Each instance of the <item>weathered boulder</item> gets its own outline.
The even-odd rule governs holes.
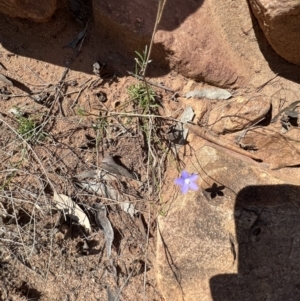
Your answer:
[[[267,39],[275,51],[282,57],[288,61],[295,64],[300,65],[300,33],[299,29],[300,25],[300,1],[278,0],[249,0],[254,14],[256,17]]]
[[[47,22],[51,17],[54,13],[57,8],[57,0],[42,1],[28,0],[2,0],[0,3],[0,13],[4,13],[12,17],[26,18],[36,22]]]
[[[157,274],[159,287],[166,301],[195,301],[286,300],[299,300],[300,296],[299,283],[300,267],[299,245],[300,241],[300,220],[299,199],[300,187],[295,185],[287,185],[284,180],[278,178],[256,163],[223,152],[209,146],[204,146],[196,152],[186,167],[188,171],[200,174],[202,192],[190,192],[186,195],[170,193],[173,197],[167,216],[160,216],[158,220]]]
[[[240,57],[235,55],[231,50],[229,43],[223,37],[222,30],[214,17],[214,4],[209,1],[197,0],[175,0],[167,2],[155,38],[155,42],[152,54],[155,64],[174,69],[183,75],[199,81],[202,80],[218,86],[241,86],[249,76],[248,70],[244,65]],[[132,52],[137,51],[141,52],[150,41],[156,16],[157,7],[156,2],[150,3],[146,1],[123,1],[121,6],[118,0],[105,1],[93,0],[94,19],[98,30],[115,44],[119,50]]]

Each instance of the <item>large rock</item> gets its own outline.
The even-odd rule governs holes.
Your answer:
[[[222,133],[235,132],[243,129],[248,128],[252,125],[264,119],[265,115],[267,114],[271,107],[270,103],[268,99],[259,95],[251,96],[247,96],[245,97],[241,96],[225,101],[221,103],[214,109],[210,112],[208,122],[208,126],[210,126],[210,129],[217,133]]]
[[[275,51],[282,57],[288,61],[295,64],[300,65],[300,30],[299,32],[300,24],[300,1],[280,0],[249,0],[254,14],[256,17],[267,39]]]
[[[164,67],[175,69],[183,75],[198,80],[202,80],[220,86],[239,86],[245,83],[249,76],[248,70],[244,65],[240,57],[235,55],[231,50],[228,42],[223,38],[222,31],[214,16],[214,4],[209,1],[197,0],[173,0],[167,2],[155,39],[152,58],[154,59],[154,64],[159,64]],[[144,48],[150,42],[157,11],[156,2],[141,1],[137,0],[129,1],[122,1],[122,6],[118,0],[103,1],[93,0],[94,17],[97,25],[97,29],[109,39],[114,41],[116,46],[119,50],[133,52],[137,50],[141,52]]]
[[[57,0],[43,0],[39,1],[31,0],[2,0],[0,3],[0,13],[3,13],[13,17],[27,18],[36,22],[47,22],[51,17],[54,13],[57,8]]]
[[[207,301],[300,300],[299,278],[300,274],[300,219],[299,200],[300,186],[289,185],[257,164],[236,155],[232,156],[209,146],[200,148],[185,168],[190,172],[200,173],[202,192],[189,192],[186,196],[169,191],[173,198],[166,216],[158,217],[157,276],[159,287],[166,301]]]
[[[257,128],[251,129],[245,134],[243,139],[240,141],[242,145],[250,145],[255,146],[256,150],[255,154],[264,161],[264,162],[268,164],[271,169],[277,169],[290,166],[299,166],[300,162],[300,134],[298,128],[293,127],[283,135],[278,128],[274,129],[262,128]]]

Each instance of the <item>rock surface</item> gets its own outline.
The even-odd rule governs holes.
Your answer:
[[[26,18],[36,22],[47,22],[51,17],[54,13],[57,8],[57,0],[44,1],[26,0],[4,0],[0,2],[0,12],[8,15],[12,17]]]
[[[203,80],[218,86],[241,86],[249,75],[241,60],[232,53],[230,46],[220,33],[222,31],[214,17],[214,6],[208,1],[199,0],[193,1],[176,0],[167,2],[158,30],[155,36],[155,43],[152,54],[155,63],[165,67],[173,68],[183,75],[198,80]],[[112,0],[108,2],[93,0],[94,17],[98,30],[108,38],[114,41],[117,48],[122,50],[132,52],[137,51],[141,52],[150,41],[156,16],[157,5],[151,5],[146,1],[124,1],[121,7],[118,0]]]
[[[225,133],[238,131],[249,127],[250,126],[263,119],[270,109],[271,106],[269,101],[264,97],[258,95],[256,96],[251,96],[245,97],[241,96],[223,102],[219,102],[215,109],[211,111],[209,115],[208,126],[212,125],[210,129],[217,133]]]
[[[264,162],[269,164],[271,169],[276,169],[291,166],[298,166],[300,163],[300,134],[298,128],[293,128],[284,134],[279,131],[272,130],[265,128],[256,128],[258,129],[249,130],[246,135],[244,139],[241,140],[242,144],[247,145],[253,145],[257,149],[256,153]]]
[[[298,208],[300,187],[287,184],[255,163],[225,153],[209,146],[204,146],[198,150],[186,167],[187,171],[200,173],[202,192],[190,192],[185,196],[178,194],[173,198],[167,215],[158,219],[157,276],[160,289],[166,301],[196,301],[285,300],[296,300],[300,299],[299,281],[300,259],[298,250],[300,241],[300,213],[294,209]]]
[[[288,61],[295,64],[300,65],[300,58],[299,54],[300,50],[300,33],[299,29],[300,25],[300,1],[278,0],[250,0],[250,2],[253,12],[257,19],[267,39],[275,51],[282,57]]]

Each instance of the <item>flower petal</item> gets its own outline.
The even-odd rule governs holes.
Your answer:
[[[181,191],[184,195],[185,194],[187,193],[189,189],[189,185],[185,184],[183,186],[182,184]]]
[[[189,187],[191,190],[197,191],[199,188],[197,184],[193,182],[190,182]]]
[[[189,173],[187,171],[183,170],[181,174],[181,177],[184,179],[189,178]]]
[[[178,178],[176,179],[175,179],[174,183],[181,186],[184,185],[184,179],[182,178]]]
[[[196,174],[192,174],[189,178],[191,182],[193,182],[197,180],[199,176]]]

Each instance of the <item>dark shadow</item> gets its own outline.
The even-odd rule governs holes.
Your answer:
[[[36,76],[42,78],[48,63],[61,66],[70,66],[70,69],[92,74],[92,65],[96,62],[101,62],[105,63],[113,69],[118,76],[122,76],[127,75],[127,71],[133,71],[135,64],[134,60],[135,54],[131,49],[129,53],[126,53],[126,48],[121,41],[119,47],[115,47],[117,44],[111,41],[109,35],[113,28],[107,29],[107,34],[100,36],[98,34],[99,30],[96,26],[91,16],[85,39],[80,53],[72,64],[76,51],[67,46],[85,28],[75,20],[74,16],[71,12],[67,0],[59,1],[59,7],[55,13],[49,21],[45,23],[37,23],[25,19],[13,18],[0,14],[0,44],[11,53],[0,61],[5,65],[7,61],[14,61],[16,56],[29,57],[40,61],[41,66],[40,70],[32,70]],[[171,31],[177,28],[186,18],[197,10],[202,4],[204,0],[178,0],[176,2],[169,0],[166,5],[161,22],[160,28]],[[147,14],[140,16],[147,19],[149,30],[141,39],[139,49],[133,49],[138,51],[142,51],[147,43],[149,44],[157,10],[157,0],[153,4],[145,3],[147,10]],[[153,51],[158,50],[157,53],[161,53],[161,60],[158,64],[164,68],[164,70],[157,70],[158,73],[167,73],[169,70],[168,63],[165,58],[166,54],[161,45],[155,45]],[[27,69],[30,75],[29,67],[25,59],[22,63],[22,68]],[[22,83],[21,89],[30,92],[30,89],[25,85],[28,83]],[[150,66],[149,73],[153,72],[158,68]],[[109,0],[102,5],[113,5]],[[114,5],[120,5],[115,0]],[[124,20],[130,19],[127,15]],[[17,75],[13,77],[17,81]],[[120,31],[120,35],[125,34]],[[44,84],[41,80],[39,84]],[[125,3],[124,10],[127,4]]]
[[[186,19],[188,17],[199,9],[202,5],[204,1],[205,0],[176,0],[176,2],[171,0],[167,0],[163,13],[161,21],[159,25],[159,29],[162,29],[168,31],[172,31],[179,27]],[[156,6],[154,10],[154,11],[156,15]]]
[[[31,92],[32,92],[30,88],[25,85],[21,82],[12,78],[11,78],[7,76],[6,76],[8,80],[10,80],[12,82],[13,86],[14,86],[18,88],[26,93],[31,94]]]
[[[225,188],[225,186],[221,185],[220,184],[219,187],[217,183],[213,183],[211,187],[204,190],[209,193],[211,198],[216,198],[216,196],[224,196],[224,192],[223,191]]]
[[[121,252],[120,251],[120,248],[122,240],[122,238],[123,238],[121,233],[120,232],[120,231],[115,228],[113,228],[114,232],[114,236],[113,245],[115,248],[117,253]]]
[[[250,186],[240,191],[237,195],[235,209],[236,237],[238,242],[232,241],[232,252],[237,255],[238,274],[217,275],[210,279],[211,294],[214,301],[256,301],[260,300],[271,301],[300,300],[300,214],[298,201],[300,194],[300,187],[292,185],[280,185],[276,186]]]
[[[78,257],[83,256],[91,256],[99,254],[101,252],[101,248],[100,250],[97,250],[96,247],[98,247],[99,243],[99,241],[95,240],[87,240],[85,241],[81,241],[76,244],[76,248],[77,252],[76,256]]]
[[[185,301],[184,298],[184,294],[182,286],[182,277],[179,269],[174,261],[174,260],[170,251],[169,250],[168,246],[166,243],[158,224],[158,234],[161,240],[162,244],[164,248],[165,253],[165,257],[167,260],[168,264],[177,283],[182,293],[182,300]]]
[[[36,301],[41,299],[42,295],[39,291],[33,288],[30,288],[27,283],[23,282],[21,286],[22,287],[17,288],[17,291],[21,293],[22,296],[26,298],[26,300],[32,300],[32,301],[36,300]]]
[[[300,66],[295,65],[287,61],[277,54],[267,40],[255,16],[253,15],[251,7],[248,1],[247,1],[253,25],[254,32],[260,49],[265,58],[273,72],[278,74],[280,76],[288,79],[295,82],[300,83]]]

